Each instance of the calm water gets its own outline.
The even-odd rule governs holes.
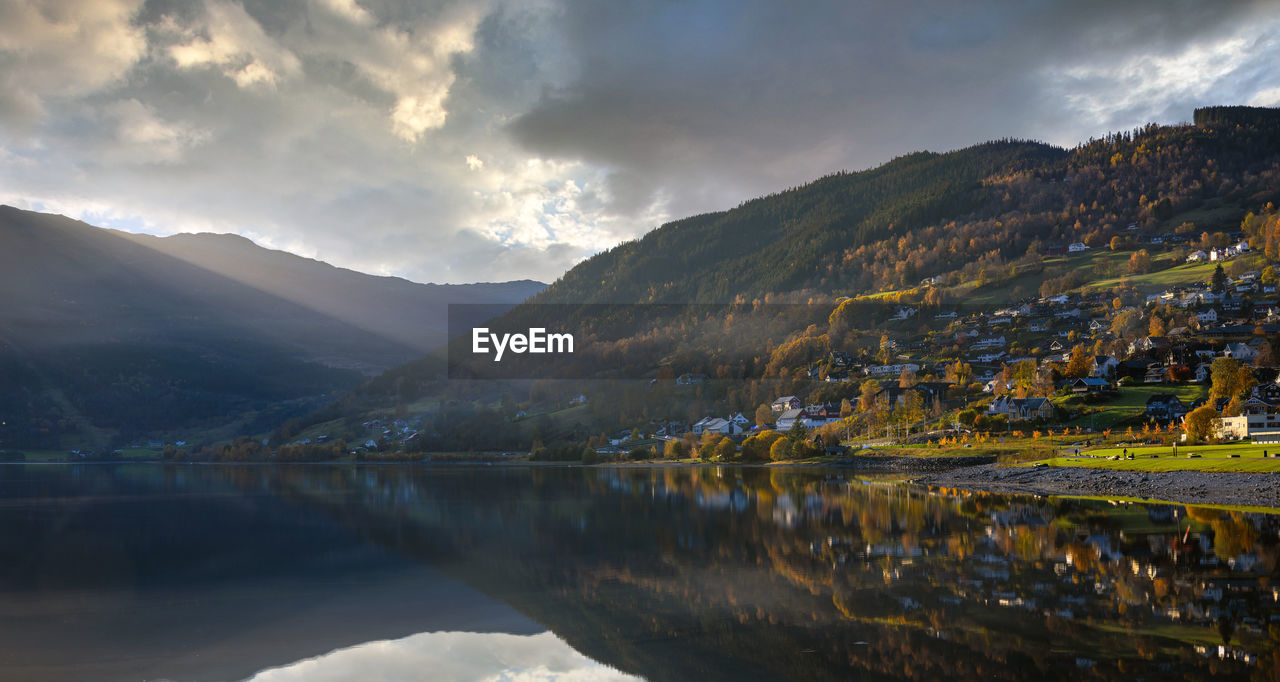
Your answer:
[[[1276,679],[1280,672],[1280,517],[1189,508],[957,494],[801,471],[731,468],[659,469],[347,467],[325,466],[0,465],[0,677],[17,680],[402,680],[546,678],[567,680],[920,679]]]

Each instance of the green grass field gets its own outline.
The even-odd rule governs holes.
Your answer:
[[[1088,456],[1056,457],[1035,462],[1058,467],[1071,467],[1131,471],[1159,472],[1172,471],[1193,471],[1271,473],[1280,473],[1280,457],[1263,458],[1263,453],[1280,453],[1280,445],[1229,444],[1225,445],[1179,446],[1175,456],[1173,447],[1165,446],[1123,448],[1105,448],[1088,451]],[[1126,459],[1112,460],[1107,458],[1117,455],[1122,455],[1126,452],[1135,456],[1133,460]],[[1199,454],[1200,458],[1188,458],[1191,453]],[[1020,466],[1032,466],[1031,462]]]
[[[1122,387],[1117,396],[1106,402],[1084,403],[1087,412],[1067,423],[1071,426],[1092,426],[1096,429],[1109,428],[1124,420],[1139,416],[1145,411],[1147,400],[1155,394],[1173,393],[1186,404],[1207,396],[1207,386],[1199,384],[1155,384],[1126,387]],[[1071,398],[1059,400],[1060,403],[1070,403]]]
[[[80,461],[65,450],[38,450],[17,449],[13,452],[20,452],[25,456],[22,461],[34,463],[47,462],[63,462]],[[162,452],[160,448],[141,447],[143,448],[122,448],[119,459],[146,461],[160,459]]]

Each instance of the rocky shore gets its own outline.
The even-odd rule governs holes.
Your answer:
[[[993,463],[926,473],[914,480],[921,484],[1009,493],[1052,495],[1118,496],[1193,504],[1280,507],[1280,475],[1268,473],[1227,473],[1184,471],[1178,472],[1138,472],[1056,467],[1003,467]]]
[[[989,456],[947,456],[929,457],[907,456],[859,456],[840,459],[822,466],[834,466],[853,469],[858,472],[873,473],[932,473],[952,471],[958,468],[966,468],[994,463],[997,458]]]

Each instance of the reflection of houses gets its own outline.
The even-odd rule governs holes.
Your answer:
[[[1053,409],[1051,402],[1045,398],[1009,398],[1004,396],[995,398],[987,411],[987,415],[1004,415],[1011,421],[1046,420],[1052,417]]]

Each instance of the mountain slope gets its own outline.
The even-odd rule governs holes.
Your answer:
[[[194,426],[217,426],[251,413],[255,424],[279,420],[273,411],[302,409],[288,402],[356,385],[362,376],[405,362],[444,342],[448,302],[514,304],[543,288],[536,281],[475,285],[421,285],[394,278],[369,276],[261,247],[241,238],[225,235],[140,236],[94,227],[62,217],[0,207],[0,372],[3,445],[59,445],[59,434],[70,432],[98,443]]]
[[[803,186],[743,203],[734,209],[674,221],[579,264],[533,300],[542,303],[615,302],[720,302],[804,290],[834,295],[852,295],[913,286],[922,278],[960,271],[968,265],[992,269],[1024,255],[1027,250],[1082,240],[1096,247],[1133,222],[1146,229],[1172,231],[1186,221],[1196,230],[1235,229],[1244,213],[1277,197],[1277,155],[1280,151],[1280,110],[1249,107],[1213,107],[1196,110],[1194,126],[1149,126],[1095,140],[1068,151],[1035,142],[995,141],[943,154],[922,152],[906,155],[871,170],[833,174]]]
[[[596,434],[661,418],[696,419],[706,414],[747,413],[779,396],[814,389],[804,368],[833,349],[870,359],[881,355],[881,331],[898,303],[921,307],[921,311],[970,304],[992,310],[1010,302],[1106,283],[1106,300],[1140,301],[1137,280],[1125,276],[1130,256],[1144,256],[1162,270],[1182,262],[1191,249],[1225,244],[1250,212],[1270,214],[1280,199],[1280,110],[1238,107],[1197,110],[1196,125],[1147,126],[1063,150],[1030,142],[992,142],[944,154],[914,153],[868,171],[837,174],[724,211],[675,221],[579,264],[530,301],[507,312],[492,328],[574,330],[580,343],[571,357],[526,358],[544,366],[572,362],[579,378],[645,377],[654,389],[602,388],[587,384],[525,387],[496,381],[444,381],[439,358],[427,358],[389,372],[368,383],[337,412],[369,411],[413,403],[418,397],[446,398],[455,404],[422,415],[434,435],[419,446],[441,449],[516,449],[550,441],[550,428],[520,430],[519,413],[558,409],[554,392],[573,398],[585,392],[589,404],[565,419],[565,427]],[[949,323],[924,314],[900,325],[894,335],[938,333]],[[693,385],[677,400],[661,383],[686,373],[727,380]],[[626,304],[742,302],[732,311],[673,306],[581,306],[597,302]],[[1067,244],[1085,242],[1093,257],[1066,258]],[[757,303],[815,303],[793,312]],[[829,316],[843,296],[853,299],[834,323]],[[1193,282],[1168,280],[1161,287]]]
[[[732,210],[692,217],[664,225],[641,238],[599,255],[575,267],[535,300],[539,302],[721,302],[742,294],[750,296],[788,291],[805,285],[826,251],[848,244],[864,243],[919,228],[932,222],[973,212],[985,203],[988,191],[982,182],[990,176],[1052,166],[1067,155],[1062,149],[1034,142],[990,142],[951,153],[915,152],[868,171],[835,174],[795,189],[749,201]]]

